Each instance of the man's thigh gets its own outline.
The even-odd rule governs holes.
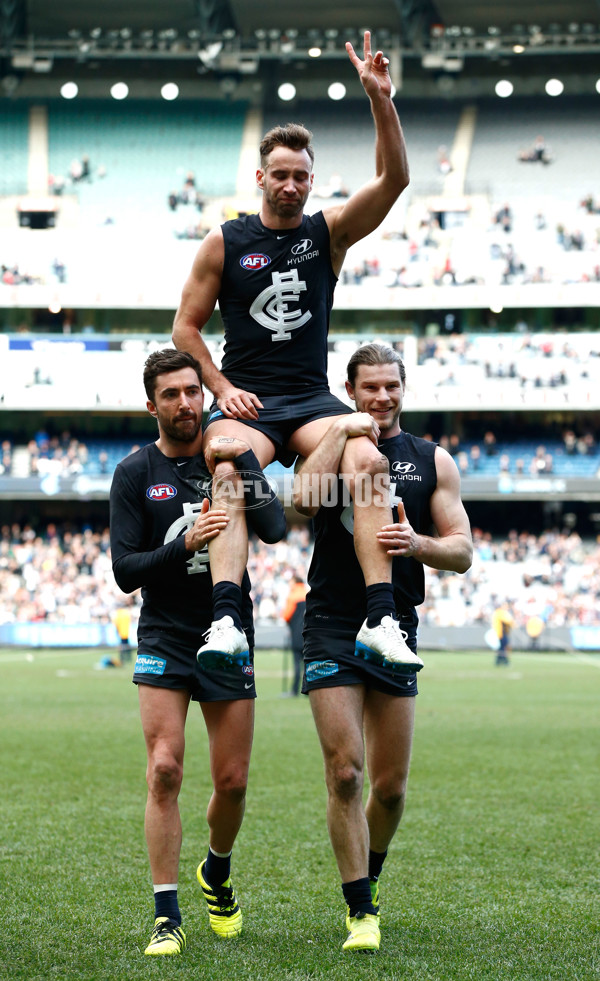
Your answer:
[[[414,728],[416,698],[409,695],[393,695],[370,689],[365,700],[364,725],[368,774],[372,782],[385,776],[389,777],[395,783],[406,779],[410,763]]]
[[[247,776],[253,739],[255,708],[253,699],[234,699],[222,701],[202,702],[200,704],[207,730],[209,742],[211,772],[214,782],[227,770],[238,770]]]
[[[232,419],[221,419],[212,423],[206,428],[203,439],[203,447],[212,438],[222,436],[237,438],[246,442],[256,455],[261,467],[265,467],[273,460],[275,453],[275,446],[271,439],[263,432],[240,420]]]
[[[350,761],[362,769],[364,754],[362,718],[365,698],[365,689],[362,684],[344,686],[319,688],[309,691],[309,698],[313,715],[324,757],[326,762],[340,762]]]
[[[308,457],[313,451],[334,422],[343,416],[337,415],[335,416],[328,416],[310,421],[299,428],[292,434],[287,444],[287,448],[299,455],[303,457]]]
[[[185,740],[184,731],[191,694],[187,690],[161,687],[150,684],[138,683],[138,691],[141,721],[149,758],[161,750],[167,750],[181,762],[183,761]]]

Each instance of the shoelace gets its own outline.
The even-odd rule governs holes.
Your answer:
[[[217,904],[222,911],[234,905],[234,894],[232,886],[221,886],[217,889],[213,889]]]
[[[153,938],[158,939],[171,934],[177,930],[178,928],[177,924],[170,920],[166,920],[153,930]]]
[[[208,641],[210,635],[212,634],[211,639],[218,636],[222,632],[228,628],[220,625],[218,626],[211,626],[202,635],[205,641]]]
[[[384,629],[389,632],[394,636],[399,633],[403,641],[406,643],[408,636],[407,632],[403,631],[399,625],[397,621],[392,620],[385,625]]]

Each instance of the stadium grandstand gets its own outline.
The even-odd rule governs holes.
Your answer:
[[[199,241],[216,222],[259,209],[254,177],[260,135],[272,125],[294,118],[315,133],[315,187],[309,211],[353,192],[372,175],[372,120],[343,43],[359,38],[366,11],[357,2],[303,5],[282,15],[281,4],[266,0],[253,12],[242,0],[105,5],[20,0],[0,7],[0,147],[0,643],[104,643],[112,637],[111,615],[123,599],[112,579],[107,531],[109,486],[117,461],[155,436],[140,378],[147,353],[170,344],[170,326]],[[600,168],[600,16],[592,0],[522,6],[511,0],[492,12],[467,0],[375,1],[367,10],[376,45],[387,51],[411,166],[411,184],[378,230],[350,250],[337,290],[328,346],[331,390],[344,399],[344,367],[357,344],[386,340],[402,354],[407,371],[404,426],[443,445],[455,456],[476,543],[473,569],[463,577],[428,572],[428,599],[422,610],[422,645],[480,647],[494,607],[509,598],[517,619],[514,643],[528,647],[527,622],[535,615],[545,622],[544,644],[553,649],[600,649]],[[311,551],[310,529],[290,507],[290,473],[274,463],[270,472],[287,504],[290,529],[287,540],[272,548],[253,543],[250,566],[260,634],[267,646],[282,637],[281,611],[292,575],[306,571]],[[218,313],[208,323],[205,336],[217,365],[223,340]]]

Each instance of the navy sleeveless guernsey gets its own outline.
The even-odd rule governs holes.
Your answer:
[[[224,239],[224,266],[218,303],[224,325],[225,341],[221,370],[234,385],[261,395],[290,395],[328,389],[327,366],[327,336],[334,291],[337,280],[331,265],[329,231],[322,212],[304,217],[301,226],[294,230],[267,229],[256,214],[228,221],[221,226]]]
[[[310,589],[306,599],[305,628],[316,627],[323,631],[346,629],[356,632],[367,615],[365,581],[354,549],[353,532],[353,504],[345,504],[342,484],[340,480],[337,503],[333,506],[321,506],[314,519],[315,546],[308,577]],[[390,466],[390,492],[394,522],[398,522],[397,505],[401,499],[408,520],[417,533],[432,534],[432,524],[429,503],[437,484],[437,474],[434,459],[436,444],[402,431],[399,435],[380,441],[378,447],[387,458]],[[392,582],[397,613],[406,613],[423,602],[425,593],[424,569],[422,563],[410,557],[392,557]]]

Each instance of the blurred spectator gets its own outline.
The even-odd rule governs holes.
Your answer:
[[[460,448],[460,437],[455,433],[451,433],[449,440],[449,451],[452,456],[456,456],[459,452]]]
[[[494,611],[492,617],[492,628],[498,640],[498,648],[495,661],[496,665],[509,665],[509,653],[511,649],[510,636],[514,623],[514,619],[511,612],[509,603],[505,600]]]
[[[69,176],[72,182],[75,183],[79,182],[82,178],[83,172],[83,167],[82,163],[79,159],[75,158],[71,162],[69,169]]]
[[[512,211],[508,203],[505,203],[496,213],[494,217],[494,222],[500,226],[504,232],[509,233],[512,231],[512,219],[513,221]]]
[[[469,471],[469,458],[466,452],[460,451],[457,455],[456,460],[461,476],[465,476]]]
[[[577,452],[581,455],[586,455],[594,452],[595,446],[595,438],[591,432],[587,432],[577,440]]]
[[[488,457],[496,454],[497,450],[496,442],[496,437],[493,432],[488,430],[484,435],[483,440],[485,452]]]
[[[444,145],[439,145],[437,153],[437,164],[439,172],[444,176],[447,176],[453,170],[449,157],[447,147]]]
[[[58,258],[54,258],[52,265],[52,271],[60,284],[64,284],[66,281],[66,267],[64,262]]]
[[[593,215],[600,214],[600,205],[596,203],[596,202],[592,194],[590,194],[581,201],[581,206],[586,210],[587,214]]]
[[[530,469],[530,474],[535,475],[546,473],[551,473],[553,470],[553,459],[552,454],[547,452],[545,446],[541,445],[537,447],[534,457],[531,462]]]
[[[12,453],[12,446],[10,440],[7,439],[2,441],[0,449],[0,474],[8,476],[12,473],[13,462]]]
[[[313,195],[319,198],[345,198],[349,197],[350,193],[343,181],[341,175],[335,173],[331,175],[328,184],[319,186],[312,191]]]
[[[50,174],[48,178],[48,187],[50,193],[56,196],[62,196],[66,182],[65,177],[61,175],[56,175]]]
[[[543,136],[539,135],[536,138],[532,146],[528,149],[519,151],[518,158],[521,162],[539,162],[545,165],[551,163],[551,156]]]
[[[304,613],[306,605],[305,601],[308,588],[303,575],[295,574],[281,616],[288,625],[290,633],[290,641],[293,663],[293,673],[291,689],[287,694],[294,696],[299,696],[302,670]]]

